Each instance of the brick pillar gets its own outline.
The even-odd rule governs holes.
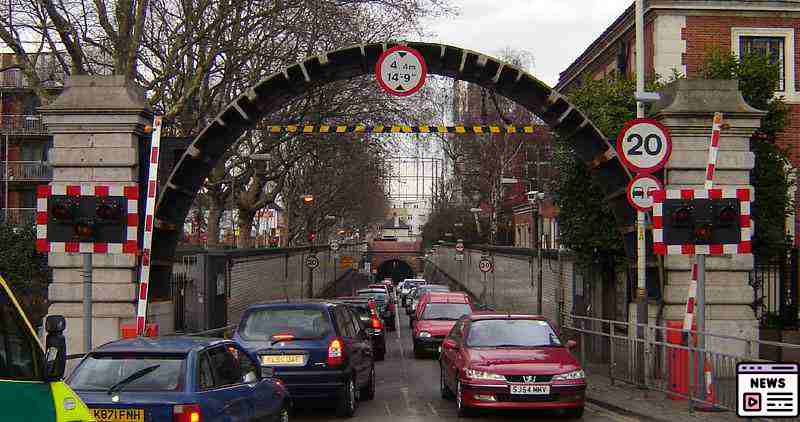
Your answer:
[[[53,145],[48,158],[53,168],[53,183],[90,184],[129,184],[138,182],[138,161],[139,139],[145,125],[152,121],[152,113],[146,105],[144,92],[121,76],[78,76],[69,78],[62,94],[50,104],[39,109],[53,137]],[[93,344],[98,345],[120,337],[120,324],[133,322],[135,317],[136,279],[137,258],[129,255],[112,255],[94,254],[93,259]],[[82,263],[80,254],[64,253],[49,253],[48,261],[53,273],[53,282],[49,287],[50,314],[61,314],[67,318],[67,336],[69,354],[83,352]]]
[[[751,187],[750,172],[754,165],[754,155],[750,150],[750,137],[760,125],[760,119],[765,113],[746,104],[735,81],[681,80],[668,86],[654,109],[654,117],[670,129],[673,139],[673,151],[665,172],[666,189],[702,189],[704,184],[713,113],[724,112],[724,120],[731,128],[722,131],[714,184],[718,188]],[[748,283],[749,272],[753,269],[753,255],[737,255],[706,258],[706,328],[708,332],[747,338],[758,338],[758,325],[750,305],[753,300],[753,289]],[[690,274],[690,257],[668,256],[665,260],[667,278],[664,288],[664,320],[683,320]],[[742,342],[730,341],[725,342],[708,336],[705,343],[710,350],[744,354],[747,346]]]

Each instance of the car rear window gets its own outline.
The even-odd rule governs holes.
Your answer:
[[[371,310],[368,305],[349,305],[350,309],[354,311],[354,312],[362,322],[369,323],[371,322]]]
[[[264,308],[251,311],[240,324],[239,333],[244,340],[269,340],[274,334],[291,334],[298,338],[311,339],[323,338],[333,331],[330,320],[326,312],[318,308]]]
[[[378,302],[385,302],[386,298],[386,294],[385,293],[373,292],[361,292],[357,294],[360,296],[366,297],[370,297],[374,299]]]
[[[468,304],[452,303],[428,303],[425,308],[421,316],[421,320],[457,320],[464,315],[471,314],[471,309]]]
[[[175,391],[182,390],[185,370],[185,355],[158,355],[127,353],[114,353],[112,354],[93,354],[87,357],[73,373],[70,378],[69,384],[73,389],[88,391],[106,391],[111,387],[138,371],[155,366],[158,366],[154,370],[133,381],[122,386],[120,391]]]
[[[467,346],[472,347],[538,347],[561,346],[560,340],[547,321],[539,320],[511,319],[498,319],[494,320],[481,320],[472,322],[467,339]]]

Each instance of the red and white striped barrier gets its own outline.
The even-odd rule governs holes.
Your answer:
[[[712,255],[716,256],[728,254],[742,254],[751,253],[751,237],[750,188],[728,189],[689,189],[658,191],[653,192],[652,196],[654,201],[653,212],[653,231],[654,253],[660,255]],[[697,245],[689,243],[681,245],[666,245],[663,240],[663,204],[665,200],[672,199],[686,200],[701,199],[735,199],[740,200],[740,214],[741,236],[738,243],[722,244]],[[697,272],[693,270],[693,276]]]
[[[717,112],[714,116],[712,124],[712,130],[711,141],[709,145],[708,161],[705,181],[704,185],[705,189],[712,189],[718,154],[719,143],[722,126],[723,117],[722,113]],[[698,270],[696,260],[693,260],[691,270],[692,277],[690,282],[688,295],[687,297],[686,312],[684,320],[683,329],[687,332],[691,330],[694,322],[694,303],[696,299],[697,287],[697,278]]]
[[[150,258],[154,219],[154,214],[157,186],[157,174],[159,158],[162,120],[161,116],[156,116],[154,119],[152,139],[149,157],[150,157],[146,204],[145,223],[142,246],[137,313],[136,322],[138,336],[143,335],[145,330],[148,299],[148,292],[151,263]]]
[[[59,183],[53,183],[49,185],[41,185],[37,187],[37,200],[36,225],[37,236],[36,247],[39,252],[46,253],[84,253],[133,254],[137,252],[138,224],[138,207],[139,191],[136,185],[129,186],[119,185],[74,185]],[[122,243],[96,242],[50,242],[47,235],[48,213],[48,199],[52,196],[69,196],[73,197],[88,196],[104,197],[115,196],[124,196],[127,200],[127,225],[126,236]]]

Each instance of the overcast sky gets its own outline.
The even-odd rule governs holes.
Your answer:
[[[461,14],[454,18],[438,19],[430,22],[430,30],[437,35],[431,40],[461,47],[493,55],[507,47],[518,50],[525,50],[533,55],[534,61],[532,72],[535,76],[552,86],[557,82],[559,73],[575,60],[595,38],[602,33],[633,1],[629,0],[453,0],[454,4],[460,7]]]

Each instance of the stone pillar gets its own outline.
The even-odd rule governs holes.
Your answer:
[[[146,105],[144,92],[121,76],[87,76],[80,75],[69,78],[62,94],[50,104],[39,109],[53,137],[53,146],[49,154],[49,161],[53,168],[53,183],[87,184],[89,185],[138,183],[139,136],[143,134],[143,127],[152,121],[152,113]],[[120,338],[120,324],[134,322],[135,312],[137,260],[135,256],[93,254],[93,344],[97,345]],[[82,263],[80,254],[66,253],[49,253],[48,261],[53,273],[53,283],[49,286],[50,314],[62,314],[68,319],[66,334],[69,354],[83,352]]]
[[[736,81],[682,80],[668,85],[660,102],[655,105],[654,117],[670,129],[673,139],[673,151],[665,172],[666,189],[702,189],[704,184],[713,115],[721,111],[729,128],[722,131],[713,187],[726,188],[751,187],[750,174],[755,162],[754,155],[750,150],[750,137],[760,125],[760,119],[765,113],[748,105],[742,97]],[[753,269],[753,256],[749,254],[706,258],[706,332],[753,339],[758,339],[758,325],[750,305],[753,299],[753,289],[748,283],[749,272]],[[690,278],[690,257],[669,255],[665,260],[667,278],[664,288],[664,320],[683,320]],[[741,354],[748,350],[744,342],[728,341],[707,337],[706,344],[710,350]]]

